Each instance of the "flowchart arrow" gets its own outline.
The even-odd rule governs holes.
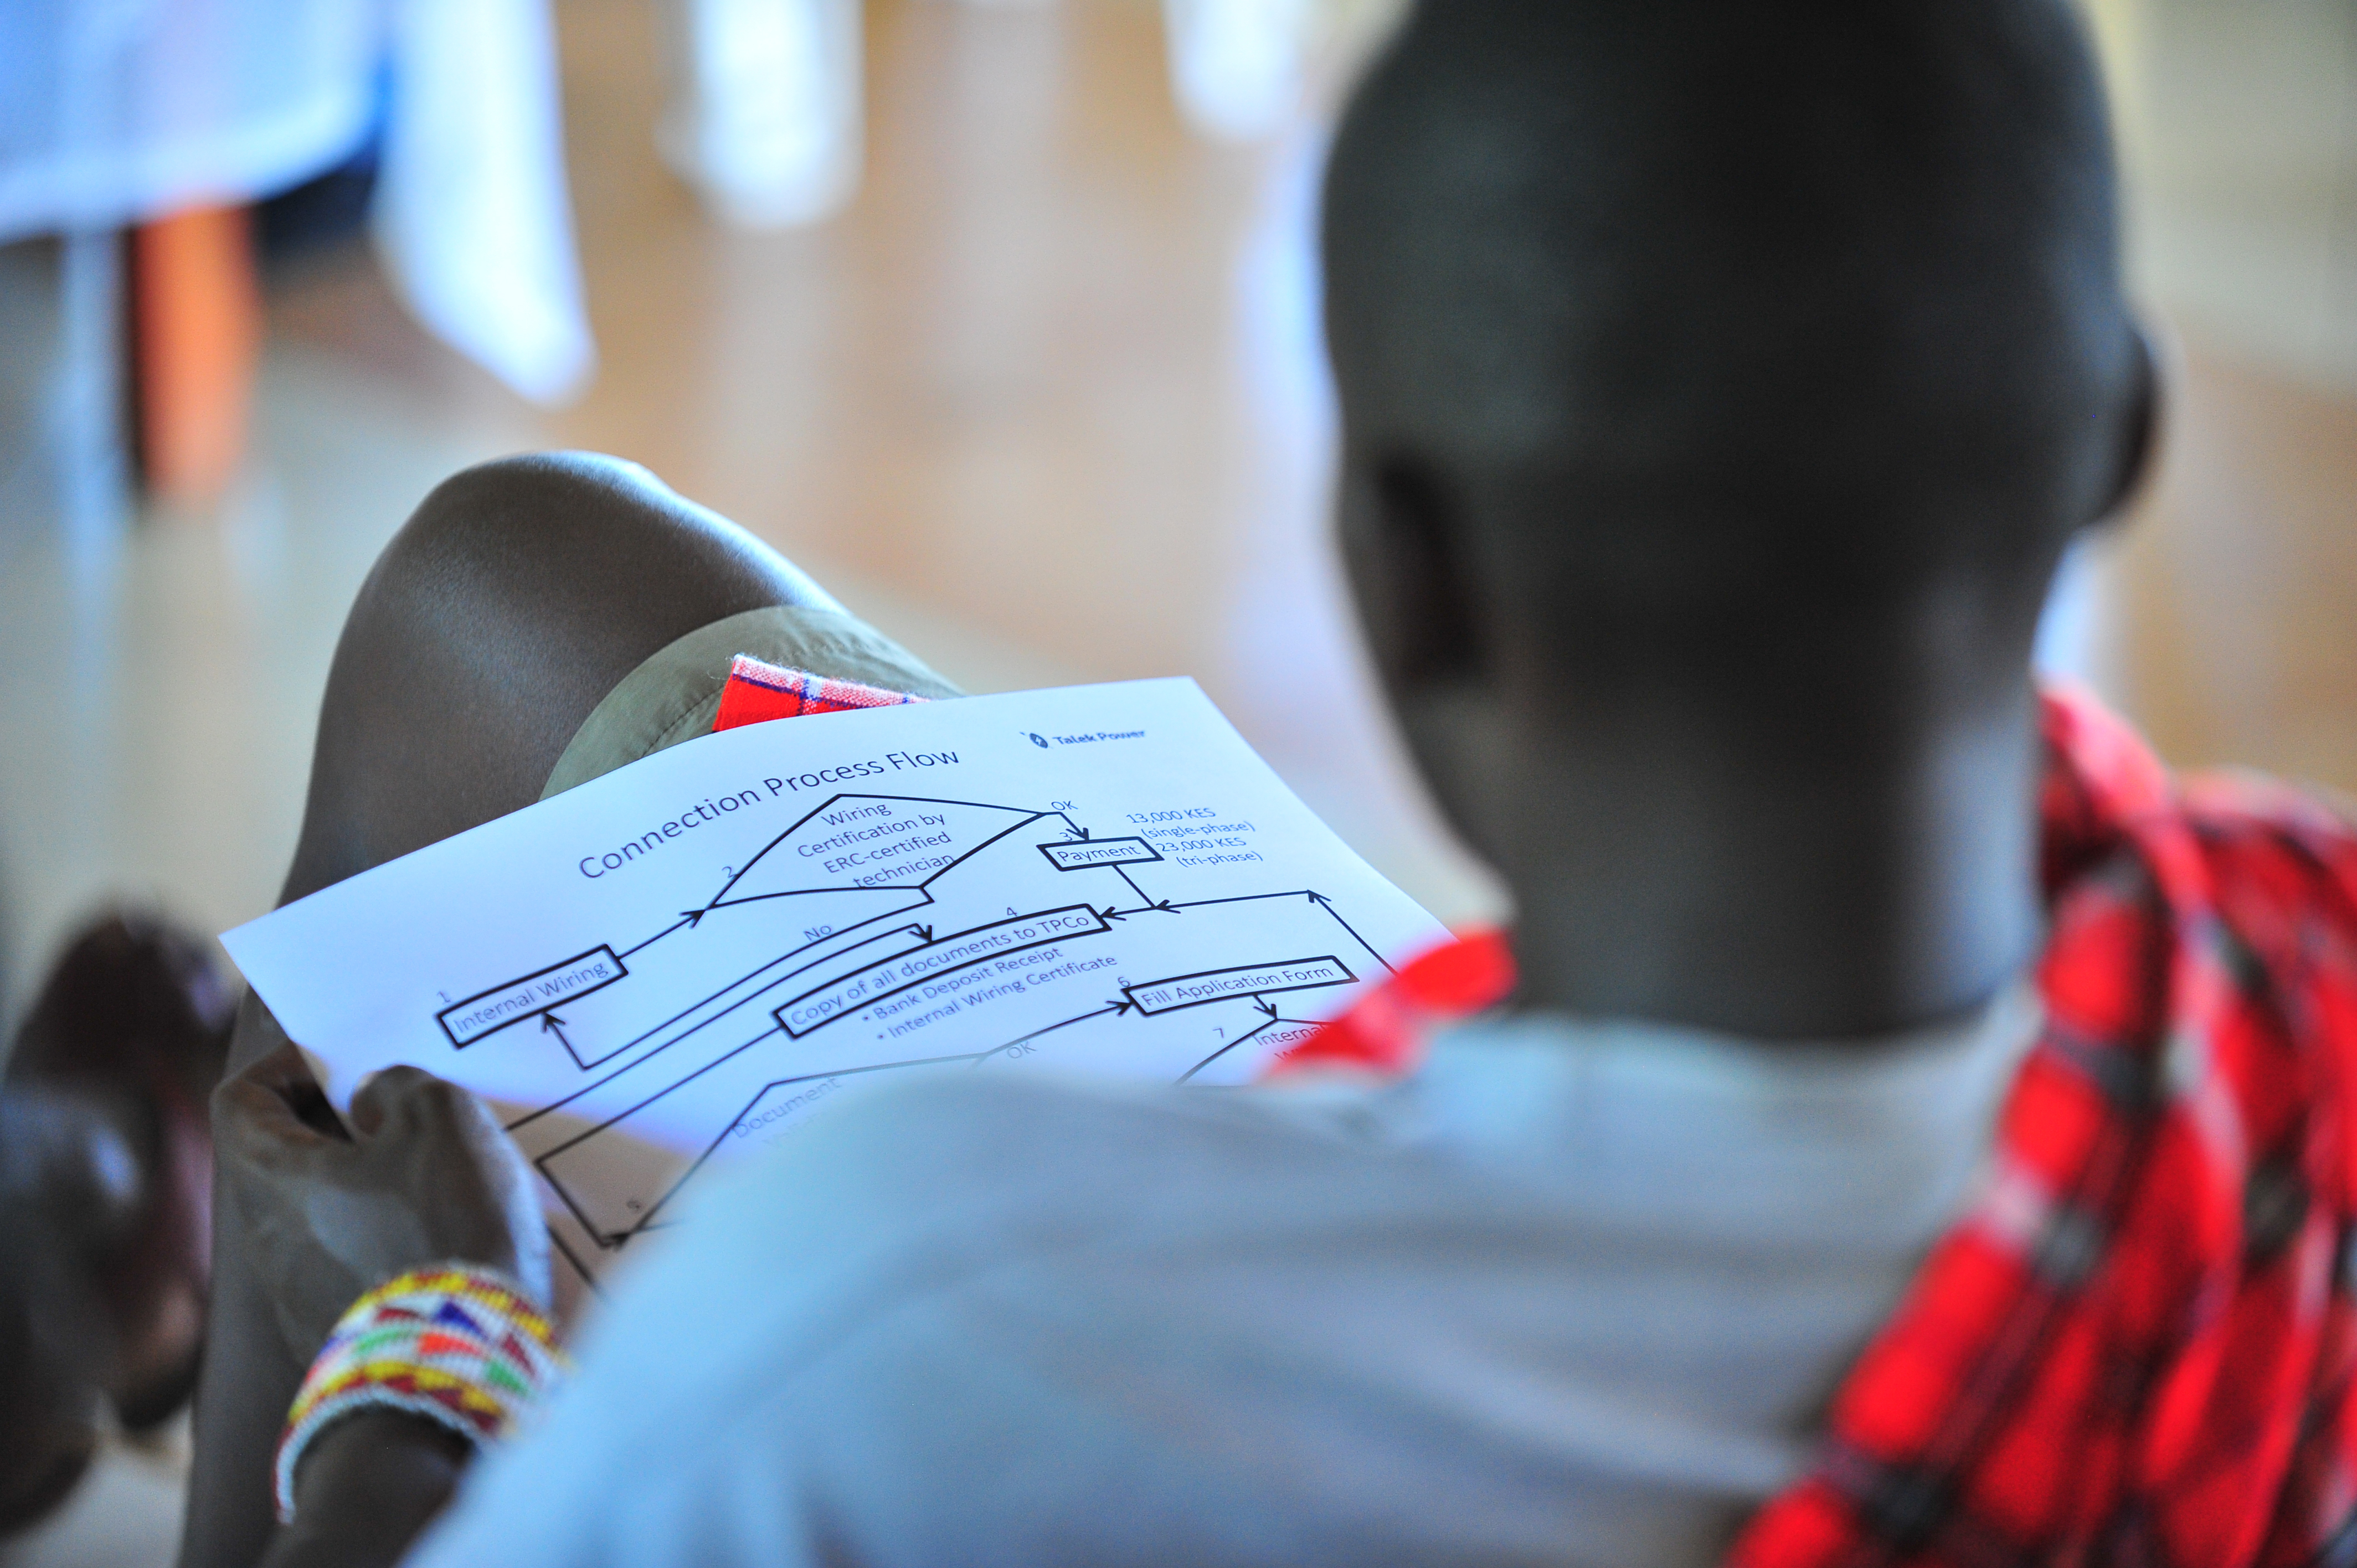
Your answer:
[[[1124,913],[1136,913],[1157,910],[1172,913],[1178,912],[1172,901],[1167,898],[1157,900],[1150,898],[1121,865],[1114,865],[1107,868],[1113,869],[1141,900],[1140,908]]]
[[[680,911],[691,929],[694,929],[710,910],[706,909],[691,909]]]
[[[1276,1006],[1261,996],[1255,995],[1252,998],[1255,1005],[1268,1019],[1275,1020],[1279,1014]]]
[[[1344,918],[1334,907],[1333,901],[1326,896],[1314,890],[1305,890],[1306,897],[1314,904],[1322,908],[1388,972],[1396,972],[1393,965]]]
[[[570,1052],[571,1043],[564,1031],[565,1020],[552,1011],[542,1015],[542,1029],[544,1033],[554,1033],[563,1046]]]
[[[1133,1009],[1135,1004],[1130,1001],[1109,999],[1103,1008],[1064,1019],[1018,1037],[991,1050],[981,1053],[975,1059],[983,1059],[1075,1025],[1109,1014],[1118,1015]]]
[[[1122,921],[1129,916],[1150,912],[1161,912],[1178,915],[1185,911],[1171,901],[1164,900],[1149,902],[1131,909],[1119,909],[1110,905],[1097,911],[1100,917],[1110,921]]]

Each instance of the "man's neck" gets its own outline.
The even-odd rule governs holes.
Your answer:
[[[1842,713],[1837,696],[1808,716],[1807,733],[1658,703],[1537,729],[1555,738],[1513,758],[1514,842],[1491,845],[1515,889],[1522,1006],[1691,1025],[1749,1037],[1816,1040],[1873,1036],[1956,1015],[1999,991],[2034,954],[2041,921],[2034,882],[2039,747],[2036,701],[2027,682],[1969,717],[1927,723],[1905,709]]]

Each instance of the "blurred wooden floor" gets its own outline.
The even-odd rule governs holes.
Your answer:
[[[2171,759],[2189,764],[2243,764],[2357,794],[2357,403],[2225,359],[2196,343],[2187,351],[2169,416],[2169,434],[2156,490],[2111,547],[2102,580],[2109,633],[2096,676]]]
[[[1225,584],[1250,432],[1236,427],[1247,381],[1233,283],[1269,158],[1193,144],[1168,106],[1156,10],[1132,2],[993,6],[913,0],[873,7],[868,180],[848,212],[810,231],[767,235],[717,230],[655,157],[649,132],[660,105],[644,0],[570,0],[562,9],[576,209],[605,372],[586,403],[554,424],[565,439],[626,453],[781,544],[955,607],[1094,674],[1154,674],[1201,662],[1206,631],[1200,613]]]

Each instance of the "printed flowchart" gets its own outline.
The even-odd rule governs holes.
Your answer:
[[[1243,1083],[1405,956],[1445,933],[1340,843],[1268,771],[1189,682],[1141,682],[802,718],[705,736],[369,872],[228,934],[231,955],[316,1063],[339,1104],[368,1070],[408,1061],[465,1084],[490,1101],[546,1184],[556,1240],[584,1273],[678,1219],[683,1196],[708,1169],[781,1139],[876,1087],[925,1075],[1045,1067],[1191,1086]]]
[[[917,796],[842,793],[822,801],[725,877],[710,900],[632,943],[598,945],[440,1008],[435,1015],[457,1048],[558,1052],[593,1078],[575,1092],[518,1119],[511,1128],[593,1243],[610,1250],[663,1219],[677,1191],[724,1144],[770,1141],[834,1099],[848,1079],[1012,1059],[1135,1061],[1142,1071],[1193,1082],[1253,1043],[1288,1045],[1316,1021],[1286,1015],[1293,994],[1349,985],[1386,965],[1326,895],[1308,887],[1189,900],[1146,886],[1169,859],[1143,833],[1096,837],[1069,811]],[[1245,845],[1257,828],[1203,810],[1164,843]],[[1124,926],[1157,921],[1156,963],[1138,969],[1125,956]],[[723,976],[686,1007],[666,1007],[685,975]],[[635,1138],[633,1124],[660,1107],[668,1137]],[[690,1121],[709,1132],[700,1148],[680,1149],[677,1128]],[[608,1178],[619,1150],[639,1179],[619,1186]]]

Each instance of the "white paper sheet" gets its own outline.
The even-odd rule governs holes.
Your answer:
[[[1239,1084],[1405,957],[1445,940],[1445,930],[1345,846],[1296,799],[1189,680],[1161,680],[1017,693],[780,721],[701,737],[326,889],[226,934],[224,944],[291,1036],[315,1056],[339,1107],[368,1072],[407,1062],[462,1083],[493,1101],[547,1184],[557,1240],[587,1273],[676,1215],[678,1196],[700,1170],[758,1148],[874,1087],[918,1073],[1057,1068],[1199,1084]]]

